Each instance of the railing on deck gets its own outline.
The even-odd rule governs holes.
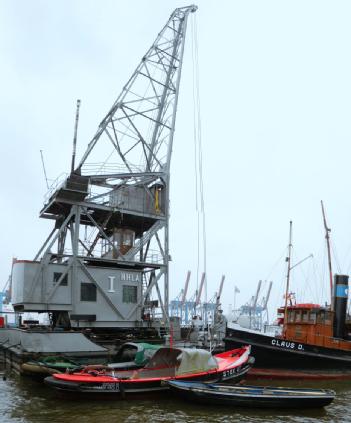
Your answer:
[[[61,173],[51,184],[47,192],[45,193],[44,198],[44,204],[47,204],[53,194],[64,185],[68,177],[68,173]]]
[[[149,250],[143,262],[147,263],[156,264],[162,264],[163,260],[162,254],[158,251],[149,249]],[[111,249],[107,249],[103,250],[100,242],[98,242],[92,252],[92,258],[114,259],[111,253],[111,257],[108,256],[108,253],[113,251]],[[79,246],[78,251],[78,256],[87,256],[87,250],[89,250],[93,242],[84,242],[85,248],[81,245]],[[63,255],[68,257],[73,255],[73,250],[70,248],[65,248]],[[138,253],[134,257],[133,261],[140,262],[140,257]],[[120,260],[124,260],[121,257]]]
[[[132,165],[129,164],[129,170],[125,165],[121,164],[113,163],[105,163],[85,163],[81,170],[83,176],[92,175],[107,175],[111,174],[132,173],[140,173],[144,171],[143,167]]]

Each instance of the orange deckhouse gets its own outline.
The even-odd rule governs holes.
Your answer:
[[[287,322],[284,322],[283,338],[301,343],[303,343],[330,348],[343,349],[351,352],[351,342],[347,340],[334,337],[333,328],[334,313],[328,308],[313,304],[298,304],[293,306],[288,306],[287,318]],[[282,312],[283,310],[279,308],[278,312]]]

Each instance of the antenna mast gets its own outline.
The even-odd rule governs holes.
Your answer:
[[[331,306],[331,310],[333,310],[333,284],[332,267],[331,260],[330,241],[330,237],[329,232],[330,234],[331,230],[327,225],[325,213],[324,208],[323,201],[321,201],[321,206],[322,210],[323,220],[325,231],[325,236],[327,244],[328,262],[329,275],[330,283],[330,290]]]
[[[284,319],[284,331],[285,333],[287,322],[287,313],[289,289],[290,281],[291,261],[292,240],[292,221],[290,221],[289,237],[288,254],[287,259],[286,257],[287,264],[287,268],[286,287],[285,298]]]
[[[49,189],[49,185],[46,171],[44,160],[43,154],[42,150],[40,150],[42,165],[45,178],[47,189]]]
[[[75,165],[76,149],[77,139],[77,135],[79,116],[79,112],[81,101],[79,98],[77,101],[76,111],[75,124],[74,130],[73,147],[72,156],[71,169],[71,173],[75,172],[74,171]]]

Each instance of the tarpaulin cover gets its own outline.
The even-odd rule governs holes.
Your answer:
[[[182,349],[179,357],[180,359],[180,364],[176,372],[176,375],[179,375],[187,373],[191,373],[204,372],[219,368],[216,360],[209,351],[204,350],[200,349],[190,349]]]
[[[138,365],[143,365],[154,355],[156,351],[160,349],[160,345],[156,345],[145,343],[138,343],[138,350],[135,356],[134,362]]]
[[[148,368],[168,367],[176,369],[175,374],[178,375],[189,373],[205,372],[213,369],[217,369],[218,365],[216,360],[208,351],[200,349],[180,348],[169,348],[163,347],[156,352],[147,365]]]

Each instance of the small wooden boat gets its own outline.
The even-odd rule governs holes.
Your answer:
[[[149,361],[158,349],[162,348],[162,345],[158,345],[141,342],[127,342],[122,345],[117,354],[113,362],[107,364],[108,367],[115,370],[119,369],[124,370],[141,368],[145,366]]]
[[[180,381],[171,380],[167,382],[172,391],[184,398],[188,400],[217,405],[238,406],[254,408],[308,408],[323,407],[331,403],[335,397],[335,392],[331,390],[317,389],[306,389],[275,387],[255,386],[233,386],[225,384],[212,384],[196,382]]]
[[[75,369],[81,366],[80,362],[61,356],[48,356],[46,357],[42,357],[38,360],[32,360],[22,364],[21,369],[23,374],[31,376],[44,377],[51,374],[57,373],[64,372],[68,369]]]
[[[169,386],[163,382],[173,379],[178,380],[196,380],[216,382],[226,380],[240,381],[247,373],[254,361],[250,354],[250,345],[241,348],[212,356],[210,352],[202,349],[174,348],[163,347],[158,350],[143,369],[118,371],[111,369],[93,370],[62,374],[55,374],[45,379],[46,384],[62,392],[86,394],[95,394],[113,397],[123,397],[127,394],[149,393],[168,390]]]
[[[42,378],[53,374],[70,372],[98,370],[125,370],[136,369],[144,367],[153,355],[160,347],[159,345],[144,343],[125,342],[121,347],[115,357],[113,362],[105,363],[83,364],[83,363],[64,356],[50,356],[42,357],[37,360],[31,360],[21,365],[22,373],[30,376]]]
[[[92,370],[109,372],[110,371],[140,369],[146,365],[158,349],[162,347],[161,345],[145,343],[146,342],[126,342],[121,346],[116,355],[113,362],[109,362],[104,364],[92,364],[69,370],[70,373],[81,371],[85,373]]]

